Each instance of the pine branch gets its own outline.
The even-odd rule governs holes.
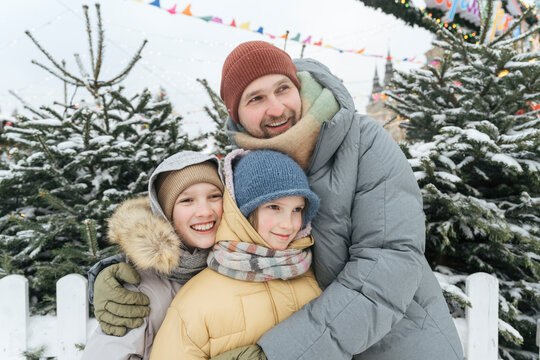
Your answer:
[[[498,48],[509,45],[524,39],[535,34],[536,33],[540,32],[540,27],[536,25],[536,27],[530,29],[526,32],[514,38],[498,43],[495,47]]]
[[[39,196],[43,198],[51,205],[56,208],[60,210],[64,210],[74,215],[78,214],[70,207],[67,204],[57,197],[53,195],[48,191],[44,189],[39,189]]]
[[[43,65],[35,60],[32,60],[31,63],[38,66],[64,82],[75,86],[84,86],[84,84],[75,82],[64,77],[56,73],[55,72],[44,65]]]
[[[75,56],[76,63],[79,69],[79,71],[83,79],[88,79],[89,75],[84,66],[82,63],[80,56],[78,53],[74,53],[74,58]],[[86,82],[85,83],[86,85]]]
[[[64,103],[67,103],[67,83],[68,82],[64,81],[63,82],[64,88],[63,86],[64,94]],[[64,69],[66,68],[66,64],[65,60],[62,60],[61,64]],[[64,116],[65,116],[67,109],[67,107],[64,112]]]
[[[46,118],[46,115],[42,113],[41,113],[36,109],[34,108],[23,99],[17,94],[12,90],[8,90],[8,93],[15,97],[15,98],[21,102],[24,108],[30,111],[38,116],[42,118]]]
[[[525,18],[527,16],[532,12],[532,7],[531,7],[527,9],[527,11],[520,16],[519,20],[514,20],[513,24],[501,35],[489,43],[488,42],[488,46],[493,46],[499,42],[507,36],[511,35],[512,33],[520,24]]]
[[[141,58],[140,54],[147,43],[148,41],[145,39],[140,47],[136,53],[130,61],[124,70],[119,75],[112,79],[103,83],[102,86],[111,86],[116,84],[123,80],[132,69],[134,66]]]
[[[73,101],[75,97],[79,87],[77,85],[74,90],[73,94],[69,102],[69,105],[72,106],[73,106]]]
[[[91,66],[93,74],[96,72],[94,55],[93,44],[91,25],[88,13],[88,6],[83,4],[83,8],[85,17],[86,25],[86,29],[88,36],[89,49],[91,64]]]
[[[207,80],[205,79],[200,79],[198,78],[195,80],[202,84],[209,95],[210,98],[213,104],[214,109],[218,112],[218,115],[220,119],[227,119],[228,115],[223,102],[221,99],[213,90],[208,84]]]
[[[487,3],[487,7],[486,12],[482,13],[486,16],[481,16],[481,29],[479,42],[480,44],[484,44],[489,28],[488,24],[490,23],[493,13],[493,2],[492,0],[488,0]]]
[[[394,116],[390,119],[386,121],[382,124],[383,129],[384,128],[389,125],[393,122],[398,119],[398,115]]]
[[[41,138],[41,136],[37,133],[36,132],[35,136],[39,142],[42,148],[49,159],[53,167],[56,168],[56,162],[52,154],[46,145]]]
[[[471,64],[466,47],[462,36],[459,36],[458,38],[461,46],[460,50],[464,58],[464,61],[466,65],[470,65]]]
[[[94,81],[98,81],[99,76],[101,69],[103,57],[104,43],[104,30],[103,30],[101,14],[100,9],[100,3],[95,4],[98,22],[97,27],[98,25],[98,42],[97,44],[98,52],[96,60],[96,67],[94,73]]]
[[[97,254],[99,249],[98,244],[97,236],[96,227],[95,221],[91,219],[86,219],[83,223],[83,228],[81,232],[89,247],[93,258],[97,258]]]
[[[91,119],[92,115],[90,114],[89,113],[85,120],[84,127],[84,135],[83,139],[85,148],[88,149],[89,145],[90,137],[90,127]]]
[[[102,104],[104,112],[105,131],[108,133],[109,133],[110,129],[108,111],[108,107],[105,96],[101,94]]]
[[[52,57],[39,43],[32,35],[30,31],[26,30],[25,33],[32,41],[38,48],[49,60],[58,70],[66,76],[79,83],[84,83],[82,80],[76,77],[65,70],[63,69],[61,65],[56,62]]]
[[[63,116],[58,113],[50,107],[46,106],[43,106],[39,108],[48,112],[59,120],[62,121],[63,121]]]

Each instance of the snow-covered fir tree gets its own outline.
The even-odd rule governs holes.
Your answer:
[[[2,199],[0,206],[0,277],[18,272],[29,278],[33,311],[46,312],[54,309],[55,284],[58,279],[67,274],[76,273],[85,274],[91,265],[101,258],[114,252],[114,248],[108,245],[105,238],[106,220],[120,201],[146,193],[149,174],[163,159],[181,150],[202,150],[181,129],[181,117],[173,115],[171,104],[167,98],[154,99],[148,89],[129,97],[119,84],[128,74],[139,59],[144,43],[123,71],[111,80],[101,80],[100,73],[103,61],[104,36],[99,7],[97,3],[97,32],[91,31],[88,8],[84,6],[90,50],[90,73],[86,70],[76,54],[80,75],[67,71],[65,65],[58,62],[42,47],[32,34],[27,34],[50,62],[51,67],[32,61],[67,84],[65,101],[37,108],[25,103],[25,109],[32,116],[18,116],[16,127],[5,127],[1,136],[9,148],[9,160],[0,171],[0,192]],[[92,96],[76,105],[67,97],[67,88],[76,89],[84,88]]]
[[[447,275],[464,275],[480,271],[491,273],[498,277],[500,289],[499,354],[502,359],[537,359],[538,351],[535,343],[536,320],[540,314],[540,109],[540,52],[518,52],[522,47],[520,43],[539,33],[537,26],[517,37],[512,38],[512,31],[520,24],[519,19],[504,33],[489,41],[487,30],[492,14],[492,2],[488,0],[478,44],[465,43],[462,35],[452,33],[430,19],[431,24],[439,29],[437,45],[446,51],[438,64],[406,73],[396,72],[388,95],[390,100],[387,105],[403,118],[409,119],[406,129],[408,143],[403,146],[422,190],[427,229],[427,256],[433,267]],[[449,303],[455,305],[456,297],[447,291]]]
[[[225,105],[223,101],[209,85],[206,79],[196,79],[205,89],[212,103],[212,107],[204,106],[204,109],[208,116],[214,121],[215,130],[207,135],[213,139],[213,148],[212,153],[216,154],[220,159],[232,150],[232,145],[226,130],[226,125],[228,118],[228,113]]]

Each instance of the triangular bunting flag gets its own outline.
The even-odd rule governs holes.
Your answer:
[[[177,5],[175,4],[172,8],[167,10],[169,13],[174,15],[175,13],[176,15],[176,9]]]
[[[262,34],[263,34],[263,27],[258,27],[260,28],[256,31],[255,32]]]
[[[221,24],[223,23],[221,18],[217,17],[214,17],[210,20],[213,22],[219,23]]]
[[[193,16],[193,14],[191,12],[191,4],[189,4],[182,12],[182,14],[189,16]]]
[[[310,44],[311,42],[311,36],[309,36],[301,42],[304,44]]]
[[[323,47],[333,49],[333,46],[328,44],[327,44]]]
[[[198,17],[201,19],[207,22],[211,21],[213,18],[213,16],[204,16],[202,17]]]
[[[250,22],[248,22],[241,24],[239,27],[239,28],[247,30],[249,30],[250,26]]]
[[[233,19],[230,25],[230,26],[235,27],[236,27],[236,24],[234,19]]]
[[[355,52],[358,54],[360,54],[364,52],[365,48],[362,49]]]
[[[268,33],[264,34],[268,36],[272,39],[275,39],[276,37],[277,36]]]
[[[317,46],[321,46],[322,44],[322,38],[319,42],[315,42],[313,45]]]
[[[160,0],[155,0],[152,2],[148,4],[151,5],[158,7],[159,9],[160,7]]]
[[[299,32],[295,37],[290,40],[296,41],[299,41],[300,39],[301,34]]]
[[[288,37],[288,33],[285,34],[279,37],[282,39],[286,39]]]

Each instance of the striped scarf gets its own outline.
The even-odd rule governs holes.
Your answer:
[[[228,241],[223,241],[215,244],[207,259],[208,266],[219,273],[235,279],[258,282],[262,282],[277,279],[287,280],[298,276],[304,273],[310,268],[312,257],[310,249],[288,249],[281,251],[271,249],[261,246],[244,242]]]

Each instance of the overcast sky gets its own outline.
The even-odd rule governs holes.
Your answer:
[[[239,43],[250,40],[265,40],[283,48],[283,39],[274,40],[255,32],[262,25],[264,32],[279,36],[289,29],[291,38],[300,32],[302,41],[311,34],[313,42],[319,41],[343,49],[365,49],[363,54],[386,55],[388,50],[395,59],[414,58],[420,62],[425,61],[424,53],[430,49],[433,35],[422,29],[410,27],[391,16],[370,8],[355,0],[250,0],[161,0],[161,9],[147,4],[151,0],[101,0],[106,40],[106,47],[102,79],[109,79],[121,71],[144,39],[150,40],[140,61],[125,82],[129,94],[139,92],[146,87],[155,92],[161,86],[165,88],[177,112],[184,115],[187,124],[202,125],[211,123],[200,111],[209,101],[204,90],[194,79],[206,78],[214,89],[219,89],[221,67],[226,56]],[[9,114],[16,108],[21,109],[21,105],[7,90],[12,89],[33,105],[49,104],[63,98],[63,84],[31,63],[32,58],[47,65],[47,60],[23,33],[27,28],[56,59],[65,59],[69,70],[79,73],[72,53],[80,53],[85,63],[89,64],[88,45],[82,8],[83,3],[90,5],[90,18],[95,18],[94,2],[75,0],[2,0],[0,6],[0,111]],[[353,95],[359,111],[364,111],[371,89],[375,66],[382,74],[385,60],[363,55],[344,53],[322,47],[306,46],[303,57],[312,57],[324,63],[341,79]],[[220,17],[227,26],[234,19],[237,25],[249,22],[251,31],[226,26],[179,14],[191,3],[192,15]],[[288,40],[286,51],[294,58],[300,57],[301,43]],[[393,65],[401,70],[422,66],[417,63],[397,61]],[[178,14],[172,15],[164,10],[172,8],[175,4]],[[76,95],[89,97],[83,90]]]

